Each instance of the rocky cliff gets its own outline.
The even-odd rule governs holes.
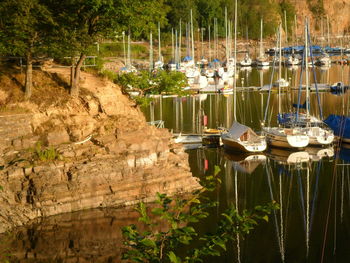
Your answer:
[[[31,219],[91,208],[129,205],[141,200],[152,200],[156,192],[162,192],[172,194],[187,192],[200,186],[189,171],[187,157],[182,148],[172,144],[171,136],[167,130],[149,126],[141,112],[127,96],[123,95],[117,85],[88,73],[82,73],[82,95],[77,99],[73,99],[68,96],[62,97],[50,88],[44,89],[36,84],[32,103],[25,102],[7,103],[6,107],[11,108],[13,112],[1,112],[0,117],[0,184],[3,188],[0,192],[0,233],[13,226],[22,225]],[[54,79],[56,83],[67,83],[70,72],[64,69],[52,69],[44,72],[36,72],[34,79],[48,77],[42,83]],[[0,85],[6,101],[13,90],[6,89],[6,85],[15,87],[16,78],[11,78],[6,84]],[[14,109],[21,109],[19,114],[14,114]],[[48,95],[50,100],[41,98]]]
[[[338,35],[342,35],[345,31],[345,33],[349,33],[350,25],[350,18],[348,14],[350,13],[350,0],[289,0],[294,5],[296,12],[298,20],[298,34],[302,34],[303,26],[305,17],[309,17],[314,33],[321,34],[322,28],[325,35],[327,32],[327,16],[328,16],[330,27],[330,34],[335,36]]]

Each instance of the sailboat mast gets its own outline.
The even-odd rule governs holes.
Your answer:
[[[236,90],[236,70],[237,56],[236,58],[237,52],[237,0],[235,0],[235,10],[234,33],[234,65],[233,80],[234,106],[234,120],[237,121],[236,112],[236,106],[237,108],[236,101],[237,97]]]
[[[149,60],[150,58],[149,64],[150,62],[149,69],[151,73],[153,69],[153,45],[152,34],[152,30],[150,33],[150,54],[149,52],[150,57]]]
[[[175,63],[177,64],[179,63],[178,54],[178,37],[177,28],[175,31]]]
[[[179,25],[179,59],[181,64],[181,58],[182,54],[181,56],[182,41],[182,22],[180,18]]]
[[[278,46],[279,50],[279,80],[281,80],[282,74],[282,43],[281,45],[282,39],[281,35],[282,31],[282,26],[280,23],[279,30],[279,48]]]
[[[209,36],[208,43],[209,41],[208,46],[209,44],[209,51],[208,49],[209,55],[209,62],[211,62],[211,30],[210,23],[208,29]]]
[[[327,43],[329,47],[330,45],[330,31],[329,18],[327,14]]]
[[[284,15],[285,29],[285,42],[287,45],[288,41],[288,35],[287,20],[287,14],[285,9],[284,11]]]
[[[174,41],[174,30],[172,27],[172,34],[171,32],[172,40],[172,59],[173,61],[175,56]]]
[[[162,61],[161,50],[161,43],[160,28],[160,24],[158,21],[158,60],[161,61]]]
[[[124,58],[124,63],[126,67],[127,64],[126,52],[125,41],[125,32],[124,31],[122,32],[123,44]]]
[[[297,32],[297,17],[295,14],[294,19],[294,31],[295,43],[292,44],[298,45]]]
[[[261,30],[260,39],[260,55],[262,58],[263,54],[263,45],[262,40],[263,42],[263,21],[261,18],[261,25],[260,32]]]
[[[309,116],[309,88],[308,63],[308,52],[309,54],[308,45],[308,22],[306,18],[305,25],[306,23],[305,28],[305,72],[306,90],[306,113],[307,119]]]
[[[228,28],[227,13],[227,7],[225,7],[225,30],[226,46],[226,60],[227,62],[229,57],[228,52],[229,52],[228,47]]]
[[[191,27],[191,40],[192,56],[193,62],[195,62],[195,58],[194,55],[195,57],[194,48],[194,40],[193,25],[193,21],[192,8],[190,11]]]
[[[281,23],[279,26],[277,42],[278,42],[279,54],[279,71],[278,88],[278,114],[282,113],[281,112]]]
[[[130,33],[129,31],[128,38],[128,45],[127,60],[127,67],[131,66],[131,46],[130,48],[131,44]]]

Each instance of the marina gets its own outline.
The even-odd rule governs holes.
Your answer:
[[[21,262],[87,263],[142,262],[160,263],[229,262],[239,263],[350,262],[350,21],[350,0],[278,0],[194,0],[186,1],[164,0],[52,1],[2,0],[0,7],[0,263]]]

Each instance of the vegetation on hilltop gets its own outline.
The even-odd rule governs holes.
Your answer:
[[[199,28],[207,28],[204,32],[206,37],[209,35],[209,24],[212,32],[215,17],[218,26],[217,34],[220,38],[225,35],[225,7],[227,7],[227,16],[229,20],[233,20],[234,1],[226,0],[189,0],[185,1],[163,0],[91,0],[87,1],[83,0],[2,0],[0,4],[0,56],[11,56],[24,57],[26,65],[25,96],[28,100],[32,93],[32,67],[36,57],[51,57],[55,59],[62,59],[62,57],[70,57],[71,71],[70,92],[72,96],[79,96],[79,77],[81,68],[88,53],[96,42],[107,39],[120,39],[123,31],[131,34],[133,39],[147,39],[150,31],[155,33],[159,22],[162,29],[162,39],[169,39],[171,28],[179,29],[179,22],[182,21],[182,31],[185,36],[185,26],[190,20],[190,9],[193,12],[194,29],[197,33]],[[277,1],[265,0],[238,0],[239,17],[238,34],[244,38],[249,31],[249,38],[258,38],[260,34],[260,19],[264,19],[264,37],[274,34],[276,26],[283,19],[283,11],[287,9],[289,27],[294,16],[294,9],[288,0]]]

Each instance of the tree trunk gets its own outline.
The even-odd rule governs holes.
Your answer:
[[[32,55],[29,51],[26,56],[26,63],[25,88],[25,99],[27,100],[31,97],[32,93],[32,59]]]
[[[72,57],[71,64],[71,69],[70,82],[71,91],[72,90],[74,83],[74,79],[75,73],[74,69],[75,71],[75,64],[74,57]]]
[[[79,86],[80,70],[83,63],[86,57],[86,55],[85,54],[81,54],[76,66],[75,67],[74,71],[73,82],[71,88],[71,95],[75,97],[79,96]]]

